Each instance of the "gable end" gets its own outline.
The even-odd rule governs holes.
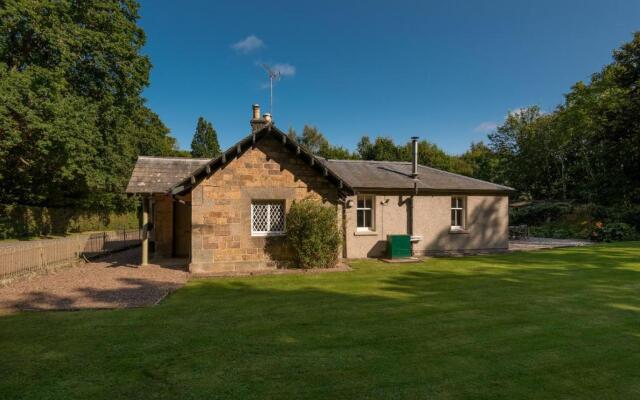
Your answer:
[[[353,194],[353,189],[342,180],[329,166],[274,126],[270,124],[262,129],[247,136],[229,148],[216,158],[211,160],[194,171],[187,177],[171,188],[167,193],[173,195],[182,195],[189,192],[202,181],[227,164],[233,159],[241,157],[244,152],[253,147],[262,139],[268,136],[275,137],[279,143],[309,165],[322,176],[332,183],[342,192],[346,194]]]

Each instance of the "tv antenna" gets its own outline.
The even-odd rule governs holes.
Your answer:
[[[263,64],[263,67],[266,71],[269,77],[270,87],[270,112],[273,117],[273,82],[279,80],[281,76],[280,71],[276,70],[272,68],[267,64]]]

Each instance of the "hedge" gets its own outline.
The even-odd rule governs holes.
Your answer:
[[[0,205],[0,239],[37,237],[53,235],[62,235],[79,232],[139,228],[139,218],[135,211],[119,214],[81,211],[65,208],[53,208],[18,205]]]

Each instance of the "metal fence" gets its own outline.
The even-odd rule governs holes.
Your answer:
[[[25,242],[19,242],[7,244],[0,244],[0,281],[39,271],[73,264],[83,257],[89,258],[139,245],[142,237],[141,230],[124,230],[75,235],[69,237],[54,239],[47,239]]]

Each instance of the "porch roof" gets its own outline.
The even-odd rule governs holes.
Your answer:
[[[210,159],[192,158],[164,157],[159,157],[139,156],[126,189],[126,193],[133,194],[140,194],[165,193],[172,187],[201,166],[205,164]]]

